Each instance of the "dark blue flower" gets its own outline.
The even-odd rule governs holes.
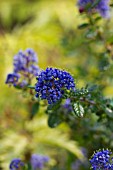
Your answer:
[[[21,167],[25,165],[24,164],[21,160],[22,159],[16,158],[12,160],[9,167],[10,170],[17,170]]]
[[[64,89],[71,90],[75,90],[75,86],[73,77],[67,72],[65,71],[54,68],[46,68],[46,70],[45,71],[41,71],[38,77],[37,78],[38,81],[37,82],[35,87],[36,93],[37,91],[36,97],[41,97],[41,99],[47,99],[49,104],[52,104],[56,102],[62,98],[64,91]]]
[[[48,162],[50,158],[47,156],[35,154],[34,153],[31,157],[31,158],[30,162],[33,169],[34,170],[39,170],[37,169],[42,170],[44,168],[44,164]]]
[[[90,160],[91,166],[93,167],[90,167],[94,170],[113,170],[113,164],[111,154],[113,153],[108,150],[100,150],[95,153],[94,154]]]
[[[79,11],[82,13],[83,12],[91,12],[89,13],[94,12],[99,12],[102,17],[109,18],[110,16],[110,11],[109,13],[110,9],[109,4],[109,0],[103,0],[97,1],[99,2],[94,5],[95,1],[96,0],[78,0]]]
[[[11,73],[7,75],[7,78],[5,83],[8,84],[14,84],[12,85],[16,86],[20,77],[20,75],[16,73]]]

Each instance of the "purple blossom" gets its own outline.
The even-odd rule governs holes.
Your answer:
[[[28,82],[26,80],[22,80],[19,85],[20,85],[21,89],[22,88],[28,85]]]
[[[92,169],[95,170],[113,170],[113,158],[111,156],[112,154],[113,153],[108,150],[100,150],[96,152],[95,152],[90,160],[91,166]]]
[[[41,99],[46,99],[48,100],[48,104],[52,104],[56,102],[62,98],[64,91],[64,89],[71,90],[75,90],[75,86],[73,77],[67,72],[65,71],[54,68],[46,68],[45,72],[44,70],[40,72],[39,77],[38,75],[37,80],[38,80],[35,86],[35,91],[37,92],[36,97],[41,97]]]
[[[32,62],[37,63],[38,61],[37,54],[33,51],[35,50],[29,48],[27,49],[26,49],[25,53],[29,54],[28,55],[29,60]]]
[[[12,85],[16,86],[20,77],[20,75],[16,73],[11,73],[7,75],[7,78],[5,83],[8,84],[14,84]]]
[[[16,158],[12,160],[9,166],[9,169],[12,170],[17,170],[25,165],[24,164],[21,160],[22,159]]]
[[[48,162],[50,158],[47,156],[40,155],[36,154],[34,154],[31,156],[31,160],[30,160],[32,168],[34,169],[32,170],[42,170],[44,168],[44,164]]]
[[[91,13],[92,12],[96,12],[100,13],[101,16],[105,18],[109,18],[110,16],[110,11],[109,13],[110,9],[109,4],[109,0],[100,0],[96,3],[95,4],[95,0],[78,0],[78,4],[80,13],[85,12],[87,12]]]
[[[35,72],[37,72],[38,74],[39,69],[40,68],[36,66],[36,65],[38,61],[36,53],[31,49],[27,49],[24,51],[19,51],[14,57],[14,63],[13,61],[14,68],[14,72],[21,72],[22,75],[24,72],[24,76],[26,73],[26,77],[29,73],[34,74],[34,73],[32,70],[30,73],[31,67],[33,70],[33,66],[35,68]],[[36,76],[36,73],[35,74]]]
[[[31,49],[29,48],[24,51],[20,50],[14,57],[13,62],[14,69],[13,67],[13,72],[12,74],[8,74],[6,81],[6,84],[13,84],[15,86],[19,86],[20,88],[24,88],[29,84],[30,84],[32,79],[38,75],[40,70],[38,66],[37,65],[38,60],[37,57],[36,53]]]
[[[32,65],[28,68],[28,72],[33,75],[36,76],[38,76],[39,72],[39,67],[36,65]],[[37,70],[38,70],[38,71],[37,72]]]
[[[65,103],[62,105],[63,109],[67,112],[65,113],[69,113],[73,111],[73,110],[70,99],[66,99]]]

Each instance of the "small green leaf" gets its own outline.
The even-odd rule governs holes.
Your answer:
[[[88,27],[90,25],[87,23],[85,23],[80,25],[79,24],[78,29],[83,29]]]
[[[35,86],[28,85],[27,87],[31,89],[35,89]]]
[[[99,16],[95,18],[95,20],[96,22],[100,20],[102,18]]]
[[[18,85],[17,85],[13,87],[16,87],[14,88],[21,90],[19,89],[23,89]]]
[[[84,113],[84,108],[82,107],[83,106],[78,103],[74,103],[73,106],[74,112],[77,117],[83,117]]]
[[[32,107],[31,111],[31,115],[33,118],[38,111],[39,109],[39,102],[37,102],[33,104]]]
[[[53,113],[49,115],[48,122],[49,127],[53,128],[57,126],[62,122],[58,115],[56,115],[53,111]]]

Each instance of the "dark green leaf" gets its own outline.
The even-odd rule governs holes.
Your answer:
[[[31,116],[34,117],[34,115],[38,112],[39,108],[39,102],[37,102],[33,104],[32,107],[31,112]]]
[[[60,118],[59,119],[59,115],[58,117],[55,113],[53,113],[49,115],[48,122],[49,127],[53,128],[57,126],[62,122]]]
[[[13,87],[16,87],[14,88],[21,90],[19,89],[23,89],[18,85],[17,85]]]
[[[105,53],[104,53],[100,55],[100,58],[98,66],[99,66],[99,70],[102,71],[107,70],[108,69],[110,65],[109,60],[109,56]]]
[[[78,29],[83,29],[88,27],[90,25],[87,23],[85,23],[80,25],[79,24]]]
[[[95,18],[95,21],[98,21],[102,18],[99,16]]]

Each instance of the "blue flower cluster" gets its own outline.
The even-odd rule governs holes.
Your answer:
[[[47,156],[36,154],[32,154],[31,157],[30,162],[32,169],[33,170],[38,170],[36,169],[41,170],[44,168],[44,164],[48,162],[49,162],[50,158]],[[21,169],[22,166],[23,168],[24,164],[21,160],[22,159],[16,158],[12,160],[9,166],[9,169],[12,170],[16,170]]]
[[[20,51],[14,56],[13,65],[14,66],[13,73],[8,74],[6,81],[6,84],[13,84],[15,86],[25,87],[26,85],[30,84],[32,79],[36,76],[38,75],[39,71],[39,67],[36,65],[38,61],[36,53],[31,49],[30,50],[29,48],[24,51]]]
[[[108,150],[101,150],[103,151],[100,150],[95,153],[94,154],[90,160],[90,162],[92,166],[91,168],[94,170],[113,170],[113,157],[112,159],[111,154],[113,153]]]
[[[11,74],[11,73],[7,75],[6,84],[13,84],[15,87],[16,85],[17,84],[20,77],[20,75],[16,73]]]
[[[72,90],[70,89],[75,90],[75,86],[73,77],[67,72],[65,71],[54,68],[46,68],[45,72],[44,70],[40,72],[39,77],[38,75],[37,80],[38,80],[35,87],[35,91],[37,92],[36,97],[41,97],[41,99],[46,99],[48,100],[48,104],[52,104],[58,101],[63,96],[64,90],[65,89],[70,90]]]
[[[78,0],[78,4],[80,13],[84,12],[88,12],[86,11],[91,12],[99,12],[101,16],[105,18],[109,18],[110,16],[109,0],[99,0],[98,3],[95,3],[95,0]]]
[[[49,161],[49,157],[47,156],[35,154],[34,153],[31,157],[31,161],[30,162],[33,169],[34,170],[38,170],[36,169],[42,170],[44,168],[44,164],[48,162]]]
[[[22,159],[16,158],[12,160],[9,167],[10,170],[16,170],[25,165],[24,164],[21,160]]]

